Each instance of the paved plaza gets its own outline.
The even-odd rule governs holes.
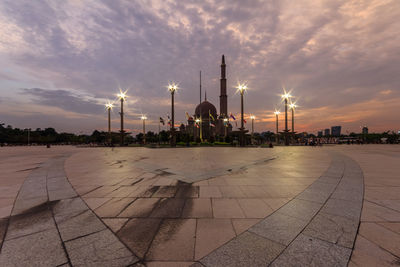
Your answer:
[[[400,145],[343,145],[320,147],[229,148],[213,147],[151,149],[147,148],[81,148],[64,146],[42,147],[4,147],[0,149],[0,266],[313,266],[400,266]]]

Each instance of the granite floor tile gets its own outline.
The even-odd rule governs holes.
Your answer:
[[[360,224],[359,234],[363,237],[376,244],[382,248],[399,257],[400,257],[400,235],[378,224],[374,223],[369,223],[365,222]]]
[[[150,217],[157,218],[177,218],[181,217],[183,209],[183,207],[185,203],[185,199],[169,198],[163,198],[165,199],[161,199],[153,210],[150,215]]]
[[[140,260],[132,254],[115,236],[110,230],[107,229],[100,232],[66,242],[65,245],[70,259],[73,266],[127,266]]]
[[[196,226],[196,219],[165,219],[163,222],[153,241],[148,253],[146,259],[155,261],[153,260],[193,261],[194,257],[195,234]]]
[[[221,191],[220,191],[218,186],[200,186],[200,198],[221,198],[222,196],[222,195]]]
[[[138,198],[132,203],[124,210],[120,213],[118,217],[148,217],[153,210],[157,205],[160,200],[159,198]]]
[[[266,266],[284,250],[284,246],[269,240],[248,232],[244,232],[244,233],[200,260],[200,262],[206,266],[212,267],[213,266]]]
[[[115,217],[119,215],[127,206],[135,200],[135,198],[113,198],[113,199],[107,202],[103,205],[96,209],[95,212],[99,217]]]
[[[135,253],[138,257],[143,258],[148,250],[150,245],[158,230],[162,219],[146,218],[136,218],[130,220],[125,225],[117,234],[120,239]]]
[[[273,212],[273,210],[261,199],[246,198],[244,199],[237,199],[238,202],[244,213],[247,219],[248,218],[263,218],[267,216]]]
[[[322,205],[321,203],[318,203],[310,201],[298,199],[293,199],[281,208],[280,207],[279,212],[284,214],[304,220],[311,220],[312,217],[318,212]]]
[[[243,232],[247,230],[252,226],[261,221],[261,219],[251,219],[245,218],[247,219],[232,219],[232,222],[236,235],[240,235]]]
[[[305,227],[307,225],[308,221],[303,220],[293,217],[284,214],[279,212],[276,212],[258,223],[250,228],[248,231],[264,237],[271,240],[284,245],[288,245]]]
[[[235,199],[221,199],[215,198],[217,199],[212,199],[212,202],[213,214],[215,218],[245,218],[244,212],[242,210],[239,205],[237,200]]]
[[[197,222],[196,240],[195,253],[195,260],[200,259],[230,240],[236,236],[230,219],[198,219]]]
[[[346,266],[351,253],[351,249],[346,248],[324,241],[301,234],[290,245],[271,265],[275,267],[286,266]]]
[[[188,199],[186,200],[182,215],[183,218],[212,218],[213,214],[211,204],[211,199],[205,198],[200,198],[196,199]]]

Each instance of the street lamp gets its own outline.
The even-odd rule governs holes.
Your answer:
[[[294,123],[294,111],[297,106],[295,103],[290,103],[289,107],[290,107],[292,114],[291,113],[292,117],[292,131],[293,139],[295,139]]]
[[[170,83],[167,88],[168,88],[168,91],[171,92],[171,118],[172,116],[171,125],[171,138],[170,143],[172,147],[175,147],[176,145],[175,133],[174,120],[174,97],[175,91],[179,90],[178,89],[178,85],[174,83]]]
[[[227,134],[228,122],[229,122],[228,118],[224,118],[223,121],[224,121],[225,131],[225,140],[226,142]]]
[[[278,124],[278,119],[280,112],[281,111],[275,110],[274,115],[275,113],[276,119],[276,143],[279,144],[279,135],[278,137],[279,133]]]
[[[244,146],[245,145],[244,134],[244,109],[243,96],[245,92],[246,92],[248,88],[246,84],[241,84],[239,83],[236,88],[237,88],[237,91],[240,92],[241,98],[241,129],[240,127],[241,135],[240,146]]]
[[[253,115],[251,115],[250,118],[252,122],[252,132],[251,133],[253,138],[254,132],[254,124],[255,116]]]
[[[109,102],[106,104],[105,105],[108,112],[108,144],[111,145],[111,139],[112,141],[111,132],[111,111],[113,107],[113,104]]]
[[[124,127],[123,114],[124,116],[123,108],[123,104],[125,100],[127,97],[126,92],[128,91],[122,92],[120,89],[120,93],[117,95],[121,103],[121,107],[120,114],[121,121],[120,140],[120,145],[123,146],[124,144],[124,137],[125,133],[124,131]]]
[[[288,116],[287,112],[288,104],[288,99],[290,99],[292,97],[289,92],[284,91],[284,94],[281,95],[282,99],[284,99],[285,107],[285,128],[284,132],[285,136],[285,145],[287,146],[289,145],[288,132],[289,132],[288,127],[288,120],[287,122]]]
[[[145,121],[147,118],[144,114],[143,116],[142,114],[141,119],[143,122],[143,145],[147,144],[146,143],[146,136],[145,125]]]

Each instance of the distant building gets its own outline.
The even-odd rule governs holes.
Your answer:
[[[341,134],[341,126],[332,126],[331,129],[331,135],[334,136],[340,136]]]
[[[323,133],[323,131],[318,131],[317,136],[318,137],[322,137]]]
[[[330,129],[325,129],[324,132],[324,136],[329,136],[330,134]]]
[[[365,125],[362,129],[362,134],[368,134],[368,127],[366,126]]]

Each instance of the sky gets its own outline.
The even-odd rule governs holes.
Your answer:
[[[199,100],[199,71],[202,70],[202,89],[207,92],[207,99],[219,109],[219,86],[221,55],[225,55],[227,67],[228,111],[237,116],[240,111],[240,98],[235,89],[238,82],[246,82],[249,88],[244,97],[245,116],[255,115],[255,132],[275,131],[274,109],[285,111],[280,97],[284,87],[291,92],[298,106],[295,112],[295,131],[315,132],[336,125],[342,125],[342,132],[360,132],[362,126],[368,126],[371,133],[400,129],[400,0],[337,0],[333,1],[307,0],[257,1],[209,0],[203,1],[187,0],[110,0],[106,1],[92,0],[47,1],[37,0],[1,0],[0,5],[0,122],[21,128],[37,128],[54,127],[58,132],[91,133],[94,129],[107,130],[107,112],[104,105],[108,100],[114,101],[119,90],[127,90],[128,97],[125,104],[125,127],[134,134],[142,130],[141,114],[147,114],[146,129],[157,131],[159,118],[171,113],[170,95],[166,87],[169,82],[178,82],[180,89],[175,95],[176,123],[185,122],[185,111],[192,115]],[[117,132],[119,125],[119,103],[116,102],[112,115],[112,128]],[[279,125],[284,126],[282,112]]]

